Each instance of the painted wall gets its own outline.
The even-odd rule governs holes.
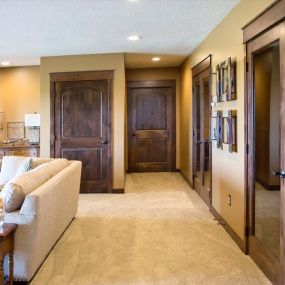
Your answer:
[[[22,67],[4,68],[0,68],[0,112],[4,112],[5,123],[10,121],[11,122],[24,121],[24,114],[29,113],[40,112],[40,70],[39,66],[31,66],[29,67]],[[6,138],[6,130],[0,130],[0,140]]]
[[[181,90],[180,109],[181,135],[180,140],[181,158],[181,169],[183,173],[190,180],[192,180],[192,120],[191,116],[192,104],[191,91],[192,87],[191,78],[191,68],[210,54],[213,56],[213,66],[229,57],[235,58],[237,62],[237,100],[229,102],[219,103],[219,109],[236,109],[238,113],[238,153],[229,153],[213,147],[213,171],[212,176],[213,206],[223,217],[242,239],[244,238],[244,222],[245,206],[244,183],[245,179],[244,168],[244,70],[244,55],[245,57],[241,28],[274,1],[272,0],[242,0],[231,12],[208,36],[189,57],[184,63],[181,69]],[[227,206],[227,196],[229,193],[232,197],[232,207]]]
[[[100,55],[76,55],[72,56],[42,57],[41,59],[40,72],[41,90],[40,107],[42,119],[41,136],[41,156],[50,156],[50,85],[49,74],[56,72],[87,71],[106,70],[114,70],[113,93],[113,189],[120,189],[124,188],[125,181],[124,152],[124,130],[125,108],[125,79],[124,54],[102,54]]]
[[[163,68],[150,68],[128,69],[126,71],[126,81],[130,81],[163,80],[176,80],[176,168],[180,169],[180,137],[179,110],[180,78],[179,80],[180,72],[179,67],[167,67]],[[126,123],[126,130],[125,128],[126,135],[128,132],[128,127]],[[126,147],[127,145],[127,136],[126,137]]]

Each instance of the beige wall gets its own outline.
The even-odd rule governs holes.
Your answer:
[[[41,82],[41,94],[40,107],[42,119],[41,120],[42,125],[41,130],[41,156],[50,156],[50,86],[49,73],[58,72],[85,71],[108,70],[114,70],[113,93],[113,189],[120,189],[124,188],[125,181],[124,158],[124,127],[125,105],[125,79],[124,54],[102,54],[100,55],[79,55],[69,56],[47,57],[41,58],[40,74]]]
[[[24,121],[24,114],[29,113],[40,112],[40,70],[39,66],[32,66],[30,67],[22,67],[4,68],[0,68],[0,112],[4,112],[5,123],[6,122]],[[0,131],[0,139],[4,139],[6,136],[5,130]]]
[[[180,82],[179,78],[180,74],[179,67],[166,67],[162,68],[150,68],[128,69],[126,71],[126,81],[136,81],[159,80],[176,80],[176,168],[180,169],[180,149],[179,151],[180,143],[180,134],[179,129],[180,131],[179,116],[179,98]],[[125,133],[126,131],[126,135],[128,131],[126,123],[126,128]],[[127,143],[127,136],[126,141]]]
[[[208,36],[188,58],[181,69],[181,98],[180,102],[181,108],[181,170],[192,181],[192,139],[191,135],[192,131],[192,122],[191,115],[187,118],[192,109],[191,87],[191,68],[210,54],[213,56],[213,66],[229,57],[235,58],[237,62],[237,100],[229,102],[219,103],[219,109],[236,109],[238,113],[238,153],[229,153],[213,147],[213,171],[212,176],[213,206],[231,226],[241,238],[244,238],[245,199],[244,190],[244,183],[245,179],[244,170],[244,55],[244,47],[242,43],[242,27],[266,7],[274,1],[272,0],[242,0],[231,12]],[[232,197],[232,207],[227,206],[227,196],[230,193]]]

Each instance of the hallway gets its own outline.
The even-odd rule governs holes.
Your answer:
[[[80,195],[79,207],[77,217],[54,248],[32,282],[31,285],[96,285],[130,285],[155,284],[168,285],[237,284],[252,285],[271,284],[248,256],[244,255],[223,228],[219,226],[205,205],[195,192],[191,190],[179,173],[148,173],[138,174],[127,174],[126,194],[122,195],[102,194],[84,194]]]

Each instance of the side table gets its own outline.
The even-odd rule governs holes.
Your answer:
[[[0,285],[4,285],[4,258],[8,253],[9,255],[9,285],[13,285],[13,260],[14,240],[14,234],[18,226],[17,224],[6,223],[5,225],[5,222],[2,228],[0,226]]]

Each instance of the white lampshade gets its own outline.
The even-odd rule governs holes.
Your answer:
[[[40,114],[35,113],[33,114],[25,114],[25,126],[28,127],[40,127]]]

